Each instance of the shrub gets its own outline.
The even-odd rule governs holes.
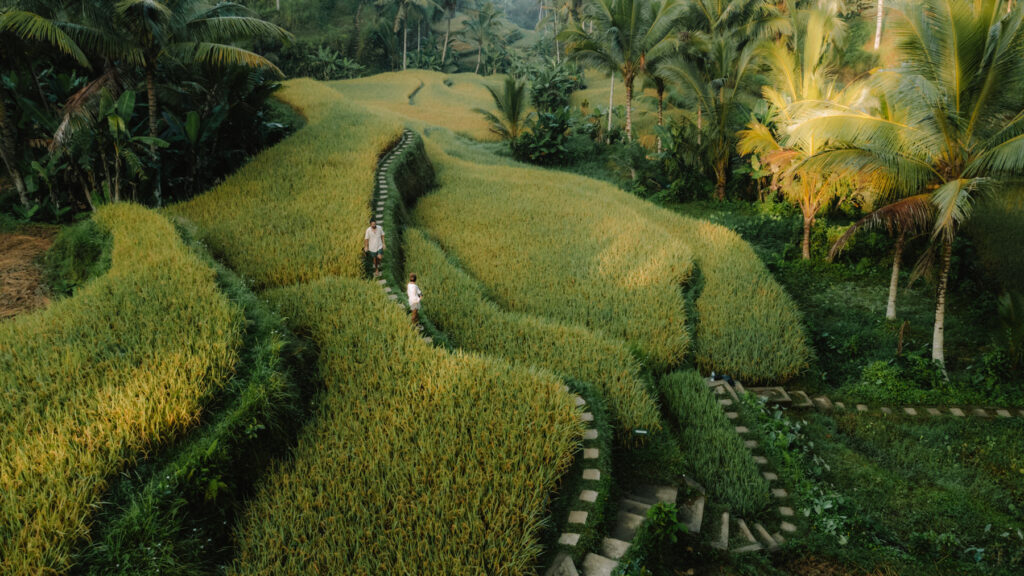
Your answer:
[[[417,229],[407,229],[405,240],[407,269],[418,273],[420,285],[427,296],[423,301],[423,313],[464,349],[502,357],[551,370],[560,375],[595,384],[609,404],[619,431],[627,434],[637,428],[657,430],[660,426],[657,406],[639,376],[639,367],[626,344],[578,326],[570,326],[525,314],[505,311],[486,298],[483,287],[451,262],[440,248]]]
[[[767,507],[769,500],[769,485],[761,475],[756,464],[703,379],[695,370],[670,373],[661,380],[660,387],[667,411],[678,421],[684,446],[689,448],[689,458],[694,476],[710,493],[714,500],[723,502],[736,513],[743,516],[756,515]]]
[[[73,290],[91,279],[102,275],[109,270],[111,263],[111,238],[109,232],[101,228],[95,221],[90,219],[62,229],[45,257],[46,282],[55,294],[71,294]]]
[[[71,547],[88,535],[91,513],[110,478],[140,454],[191,428],[207,400],[225,383],[234,364],[240,338],[239,311],[217,290],[212,271],[187,250],[168,221],[138,206],[122,204],[100,209],[95,216],[97,226],[112,236],[112,266],[108,273],[80,288],[73,297],[56,302],[48,309],[0,324],[0,474],[0,517],[0,573],[15,575],[67,570]]]
[[[362,234],[369,222],[377,154],[400,135],[401,125],[349,102],[328,87],[310,80],[298,80],[287,83],[277,96],[298,109],[308,119],[308,125],[282,143],[262,153],[216,188],[186,203],[171,208],[171,212],[183,215],[200,225],[204,239],[216,254],[225,258],[233,268],[254,281],[257,288],[287,285],[334,275],[357,277],[362,274]]]
[[[442,569],[449,574],[522,574],[532,572],[532,563],[539,551],[536,538],[551,488],[567,466],[583,432],[577,412],[558,379],[547,373],[510,366],[503,362],[465,354],[450,355],[424,343],[412,329],[402,309],[383,297],[377,285],[349,279],[327,279],[303,286],[270,291],[267,295],[300,334],[309,336],[320,351],[318,370],[326,386],[312,423],[303,431],[293,459],[268,475],[237,532],[238,557],[230,573],[330,574],[342,567],[347,574],[427,574]]]

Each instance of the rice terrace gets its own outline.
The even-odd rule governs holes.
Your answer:
[[[911,576],[1024,575],[1024,6],[1011,0],[241,0],[0,0],[0,576],[89,575]]]

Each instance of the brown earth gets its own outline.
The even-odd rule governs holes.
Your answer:
[[[50,301],[43,280],[43,272],[40,263],[40,258],[52,244],[57,229],[39,227],[22,229],[12,233],[0,233],[0,320],[47,306]]]

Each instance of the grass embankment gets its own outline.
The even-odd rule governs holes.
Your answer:
[[[571,449],[583,434],[576,410],[556,377],[480,357],[449,354],[426,345],[409,326],[403,310],[383,297],[377,285],[352,280],[330,279],[303,286],[267,292],[296,331],[312,339],[320,350],[318,369],[327,386],[312,424],[302,433],[294,459],[269,475],[238,531],[239,553],[233,574],[294,574],[333,573],[342,565],[347,574],[423,574],[443,571],[448,574],[525,574],[539,551],[536,536],[549,493],[561,472],[570,464]]]
[[[109,272],[78,289],[74,297],[56,302],[46,310],[0,323],[0,488],[3,523],[0,529],[0,572],[15,575],[67,570],[72,547],[88,533],[90,514],[110,478],[141,453],[168,440],[194,425],[206,400],[227,381],[235,361],[241,331],[239,311],[218,291],[212,271],[187,250],[168,221],[138,206],[116,205],[98,210],[95,222],[113,236],[112,263]]]
[[[361,276],[363,232],[369,224],[375,160],[387,144],[398,139],[402,126],[395,120],[374,114],[340,96],[337,92],[310,79],[289,81],[276,95],[301,112],[309,124],[281,143],[260,154],[215,189],[170,210],[197,223],[212,250],[260,288],[288,285],[335,275],[351,277]]]
[[[658,408],[639,376],[639,366],[624,343],[578,326],[567,325],[531,315],[507,311],[487,299],[484,288],[474,279],[450,261],[444,252],[419,229],[407,229],[405,238],[406,268],[419,274],[421,287],[429,297],[423,300],[423,313],[462,348],[549,369],[564,377],[576,379],[596,385],[611,408],[618,431],[628,433],[637,428],[655,431],[659,426]]]

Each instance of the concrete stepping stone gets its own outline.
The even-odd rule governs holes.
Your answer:
[[[726,398],[722,398],[718,400],[719,404],[723,406],[731,406],[734,402],[730,399]]]
[[[383,278],[380,279],[376,282],[381,285],[385,285],[387,282],[387,280]]]
[[[555,559],[550,567],[544,574],[544,576],[580,576],[580,575],[574,563],[571,555],[563,551],[557,554]]]
[[[605,557],[616,560],[619,560],[626,552],[630,547],[632,543],[612,538],[604,538],[602,541],[601,550],[601,554]]]
[[[763,466],[768,464],[768,461],[766,457],[762,456],[754,456],[753,458],[756,464],[761,465]]]
[[[793,517],[795,513],[791,507],[781,506],[778,509],[779,514],[784,517]]]
[[[788,392],[792,400],[792,406],[799,408],[812,407],[813,405],[812,401],[808,395],[804,391],[798,390]]]
[[[779,545],[775,540],[768,532],[761,523],[754,523],[754,531],[761,543],[765,545],[769,549],[775,549],[779,547]]]
[[[587,576],[610,576],[618,565],[618,562],[600,555],[589,553],[584,557],[582,565],[583,573]]]
[[[941,414],[940,410],[936,408],[932,407],[933,408],[928,408],[926,409],[927,413],[931,416],[940,416]]]
[[[726,412],[725,414],[728,419],[733,420],[737,419],[740,415],[736,412]]]
[[[975,408],[972,412],[974,415],[987,418],[990,415],[982,408]]]
[[[579,499],[586,502],[592,503],[596,502],[598,496],[598,492],[593,490],[582,490],[580,494]]]
[[[723,512],[720,519],[718,532],[714,539],[711,540],[710,545],[712,547],[721,550],[725,550],[728,548],[729,536],[729,512]]]
[[[916,416],[917,415],[917,411],[915,408],[911,407],[904,407],[904,412],[908,415],[912,416]]]
[[[385,285],[382,288],[385,293],[391,293],[391,288]]]
[[[637,487],[629,496],[630,499],[648,504],[665,503],[676,503],[678,496],[678,489],[673,486],[644,484]]]
[[[610,535],[614,538],[625,541],[632,541],[639,527],[642,525],[646,518],[645,516],[634,514],[620,510],[617,514],[615,527]]]
[[[866,412],[868,411],[868,407],[866,405],[862,404],[858,404],[857,403],[856,408],[859,412]]]
[[[846,408],[845,403],[841,402],[835,402],[834,405],[838,410],[846,410]]]
[[[758,447],[758,442],[755,440],[745,440],[744,443],[745,447],[749,449],[754,449]]]
[[[595,448],[583,448],[583,459],[597,459],[599,456],[599,449]]]
[[[788,492],[783,488],[772,488],[771,491],[773,497],[777,499],[783,499],[788,497]]]
[[[780,527],[781,531],[786,532],[792,533],[796,531],[796,526],[790,522],[784,521],[780,523]]]
[[[688,530],[692,535],[700,532],[703,520],[703,516],[705,504],[705,496],[699,496],[690,503],[685,503],[678,509],[682,514],[682,522],[687,525]]]
[[[594,420],[594,415],[590,412],[585,412],[580,415],[580,417],[581,421],[588,422],[590,422]]]
[[[745,434],[749,433],[749,429],[747,427],[743,426],[736,426],[734,431],[738,434]]]
[[[738,402],[739,398],[734,388],[727,383],[723,382],[722,388],[728,393],[732,400]]]
[[[571,524],[586,524],[587,519],[589,515],[587,511],[574,510],[569,512],[568,523]]]
[[[760,543],[754,543],[738,547],[730,550],[730,552],[737,554],[742,554],[760,551],[764,548]]]
[[[582,475],[583,480],[598,481],[600,480],[601,476],[600,470],[592,468],[588,468],[583,470]]]
[[[717,395],[725,395],[726,393],[724,389],[720,384],[716,384],[714,388],[714,393]]]
[[[619,509],[626,512],[639,515],[646,515],[647,511],[651,508],[651,504],[650,504],[629,498],[625,498],[620,501]]]
[[[735,520],[738,530],[738,536],[742,538],[746,543],[756,543],[756,540],[751,532],[749,528],[744,520],[740,518],[736,518]]]
[[[1002,418],[1007,418],[1011,417],[1011,412],[1010,414],[1009,410],[1003,409],[1000,409],[996,410],[997,415]]]
[[[763,477],[769,482],[778,480],[778,477],[776,473],[768,471],[762,473]]]
[[[585,429],[583,436],[583,440],[594,440],[598,438],[598,430],[593,428]]]
[[[582,397],[577,395],[575,399],[575,405],[577,406],[581,406],[585,404],[586,404],[586,402]]]
[[[580,534],[576,533],[562,533],[559,538],[559,544],[570,546],[576,546],[580,538]]]
[[[831,401],[827,396],[820,396],[814,398],[814,402],[820,409],[825,410],[830,410],[834,407]]]
[[[395,294],[388,294],[388,299],[393,300],[397,300],[398,296]]]
[[[950,413],[951,414],[956,417],[964,417],[965,415],[962,409],[961,409],[957,407],[952,407],[948,409]]]
[[[423,338],[424,342],[428,344],[432,344],[433,340],[432,337],[428,336],[424,336]]]
[[[888,407],[881,407],[879,410],[885,414],[890,415],[893,413],[892,409]]]
[[[782,535],[781,533],[777,532],[775,532],[772,536],[772,537],[776,542],[779,546],[785,544],[786,540]]]

